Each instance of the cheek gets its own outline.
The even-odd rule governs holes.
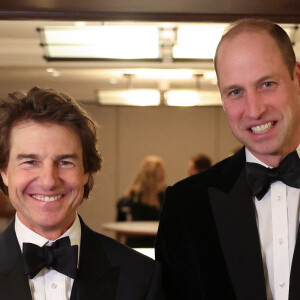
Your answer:
[[[224,108],[227,118],[230,124],[234,125],[242,118],[243,112],[241,107],[240,106],[231,104],[232,105],[225,105]]]
[[[24,192],[26,192],[26,189],[30,186],[31,180],[32,179],[28,176],[19,176],[15,174],[13,176],[9,176],[8,174],[8,180],[9,184],[8,185],[8,190],[9,196],[12,200],[14,197],[14,195],[20,195]]]
[[[71,189],[76,190],[82,190],[84,189],[84,185],[87,183],[88,179],[88,174],[73,174],[73,176],[71,174],[68,176],[64,176],[64,181],[65,185],[69,186]],[[73,178],[73,181],[72,179]]]

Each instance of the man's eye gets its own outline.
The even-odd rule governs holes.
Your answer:
[[[231,95],[235,96],[240,94],[242,92],[238,89],[236,89],[232,91],[228,94]]]
[[[59,165],[63,166],[68,167],[73,165],[73,163],[69,161],[61,161],[60,160]]]
[[[262,84],[264,85],[262,86],[266,87],[270,87],[274,85],[274,82],[266,82]]]
[[[31,165],[35,164],[35,161],[33,160],[29,160],[22,163],[24,164]]]

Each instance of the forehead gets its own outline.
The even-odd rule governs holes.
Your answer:
[[[221,65],[222,63],[222,59],[227,56],[229,57],[233,55],[238,53],[243,52],[247,54],[251,52],[256,55],[262,53],[266,54],[266,55],[270,54],[274,55],[275,54],[280,54],[280,50],[274,40],[270,35],[270,34],[265,31],[261,31],[257,32],[253,31],[245,31],[247,32],[242,32],[235,35],[231,37],[230,36],[224,40],[220,46],[218,53],[218,64]],[[274,50],[271,52],[269,52],[270,49]]]
[[[269,75],[268,72],[272,73],[274,69],[288,72],[288,69],[283,60],[281,52],[273,38],[265,31],[256,32],[252,31],[247,31],[225,39],[220,46],[218,51],[217,64],[219,81],[226,80],[228,76],[233,76],[233,73],[241,77],[245,77],[252,73],[261,76]],[[267,73],[265,74],[259,74],[261,73]]]
[[[45,151],[63,151],[64,148],[66,152],[67,151],[74,151],[78,152],[82,151],[80,139],[78,134],[72,127],[51,123],[38,123],[31,120],[24,120],[26,121],[21,121],[13,125],[11,129],[9,141],[10,145],[10,152],[15,150],[20,151],[32,151],[33,153]]]

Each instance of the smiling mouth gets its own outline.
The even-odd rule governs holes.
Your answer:
[[[52,202],[60,199],[64,196],[62,194],[53,196],[36,195],[35,195],[33,194],[30,196],[33,197],[35,199],[45,202]]]
[[[250,129],[253,133],[260,134],[262,134],[266,132],[271,128],[272,128],[275,123],[276,122],[270,122],[260,125],[252,127]]]

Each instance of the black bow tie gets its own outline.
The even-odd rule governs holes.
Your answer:
[[[74,279],[76,274],[77,269],[78,251],[78,245],[71,246],[69,237],[65,237],[60,239],[55,242],[50,246],[46,246],[40,247],[34,244],[30,243],[23,243],[23,257],[25,269],[25,273],[32,279],[44,268],[50,269],[51,268]]]
[[[276,181],[281,181],[287,185],[296,188],[300,188],[300,161],[296,150],[287,156],[280,164],[277,168],[267,168],[259,164],[253,163],[246,163],[246,176],[248,185],[252,191],[253,195],[255,195],[258,200],[261,200],[267,192],[271,184]]]

